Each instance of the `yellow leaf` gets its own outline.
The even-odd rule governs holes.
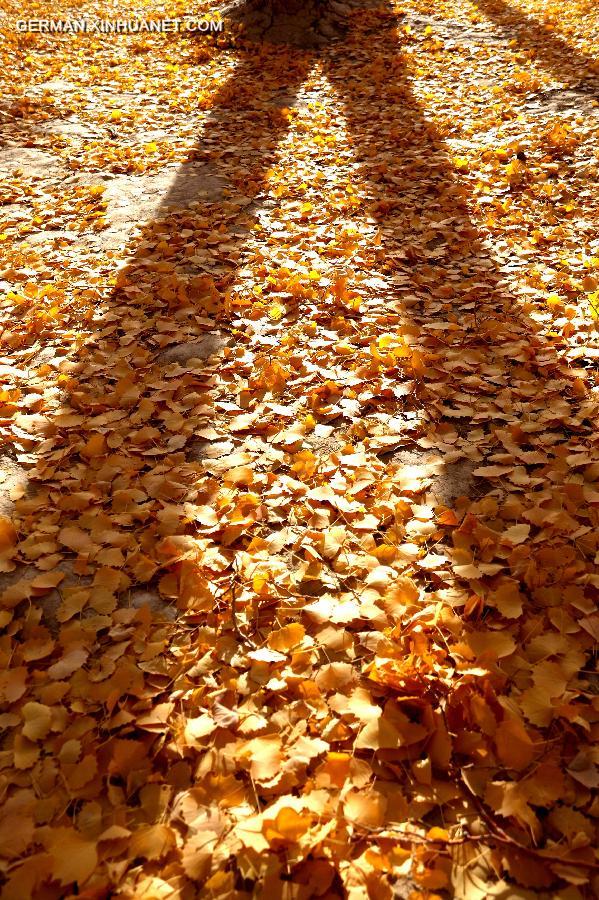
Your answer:
[[[311,825],[311,816],[306,814],[302,814],[289,807],[284,807],[278,813],[272,825],[266,824],[264,831],[265,837],[271,843],[276,840],[280,840],[290,843],[296,843],[304,835]]]
[[[273,321],[279,321],[285,313],[285,308],[278,303],[274,302],[268,307],[267,313],[269,318]]]
[[[448,841],[450,837],[449,833],[446,829],[439,827],[432,827],[427,833],[426,837],[430,840],[435,841],[440,841],[444,842]]]
[[[516,644],[512,636],[508,633],[504,631],[481,631],[468,633],[465,637],[465,640],[479,660],[488,661],[499,659],[511,655],[516,649]]]
[[[322,778],[328,779],[331,785],[338,787],[342,787],[349,774],[352,757],[348,753],[331,751],[327,753],[325,760],[318,768],[317,772],[319,781]]]
[[[196,881],[203,881],[210,875],[213,854],[220,836],[214,832],[204,829],[186,840],[182,855],[182,864],[187,876]]]
[[[45,737],[50,729],[52,714],[50,707],[44,705],[36,702],[27,702],[23,707],[21,711],[25,724],[22,730],[23,735],[32,741],[36,741]]]
[[[266,573],[261,573],[253,576],[252,583],[252,587],[255,593],[261,595],[259,594],[268,593],[264,590],[270,582],[270,576]]]
[[[501,543],[508,543],[512,545],[516,545],[521,543],[527,539],[530,533],[530,525],[526,524],[517,524],[509,528],[501,535]]]
[[[495,607],[505,618],[517,618],[522,614],[525,597],[520,591],[516,580],[512,579],[506,579],[499,583],[496,591],[491,591],[489,595],[489,603]]]

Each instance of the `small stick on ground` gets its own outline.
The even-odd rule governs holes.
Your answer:
[[[233,564],[233,574],[230,585],[231,597],[231,619],[234,633],[240,642],[245,644],[253,649],[257,649],[257,644],[248,636],[243,633],[239,626],[237,615],[237,601],[236,584],[238,576],[237,561],[235,560]]]

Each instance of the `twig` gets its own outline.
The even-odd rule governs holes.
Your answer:
[[[428,845],[437,849],[445,847],[461,846],[472,843],[486,843],[490,845],[494,842],[506,845],[517,851],[531,855],[544,862],[583,867],[592,870],[599,870],[599,863],[589,862],[577,859],[571,859],[553,854],[549,854],[544,851],[522,845],[507,835],[504,837],[499,834],[492,832],[481,835],[473,835],[469,834],[458,838],[452,838],[447,840],[431,838],[417,833],[405,832],[393,833],[382,829],[375,834],[382,840],[394,840],[400,842]]]
[[[237,609],[236,580],[238,576],[238,571],[236,565],[236,560],[233,563],[233,575],[230,582],[231,600],[231,618],[233,630],[239,641],[249,646],[253,649],[257,649],[257,644],[248,636],[243,634],[243,633],[240,629],[237,616]]]
[[[599,871],[599,862],[594,862],[577,859],[572,859],[547,852],[543,850],[521,844],[507,833],[495,819],[479,797],[475,794],[460,773],[459,780],[467,795],[471,799],[491,830],[490,834],[486,838],[508,846],[517,851],[534,857],[540,861],[548,863],[556,863],[581,867],[595,871]],[[472,840],[481,840],[476,836],[472,836]]]

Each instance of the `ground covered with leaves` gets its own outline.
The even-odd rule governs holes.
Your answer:
[[[347,39],[316,49],[251,44],[231,29],[215,39],[177,35],[19,35],[9,23],[23,16],[22,3],[2,0],[1,269],[0,693],[2,700],[0,867],[3,900],[71,898],[449,898],[591,898],[599,894],[599,686],[595,653],[599,632],[598,243],[598,8],[592,0],[414,0],[353,12]],[[123,18],[116,5],[77,1],[52,4],[53,17]],[[164,17],[163,5],[147,0],[138,15]],[[26,15],[48,17],[47,5],[32,3]]]

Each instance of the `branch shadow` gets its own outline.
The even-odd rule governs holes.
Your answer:
[[[542,24],[532,16],[527,15],[504,0],[475,0],[475,6],[492,22],[511,36],[513,34],[520,49],[532,55],[532,58],[551,71],[556,78],[573,77],[583,82],[577,87],[581,91],[597,94],[599,74],[599,60],[583,53],[554,31],[553,26]]]

